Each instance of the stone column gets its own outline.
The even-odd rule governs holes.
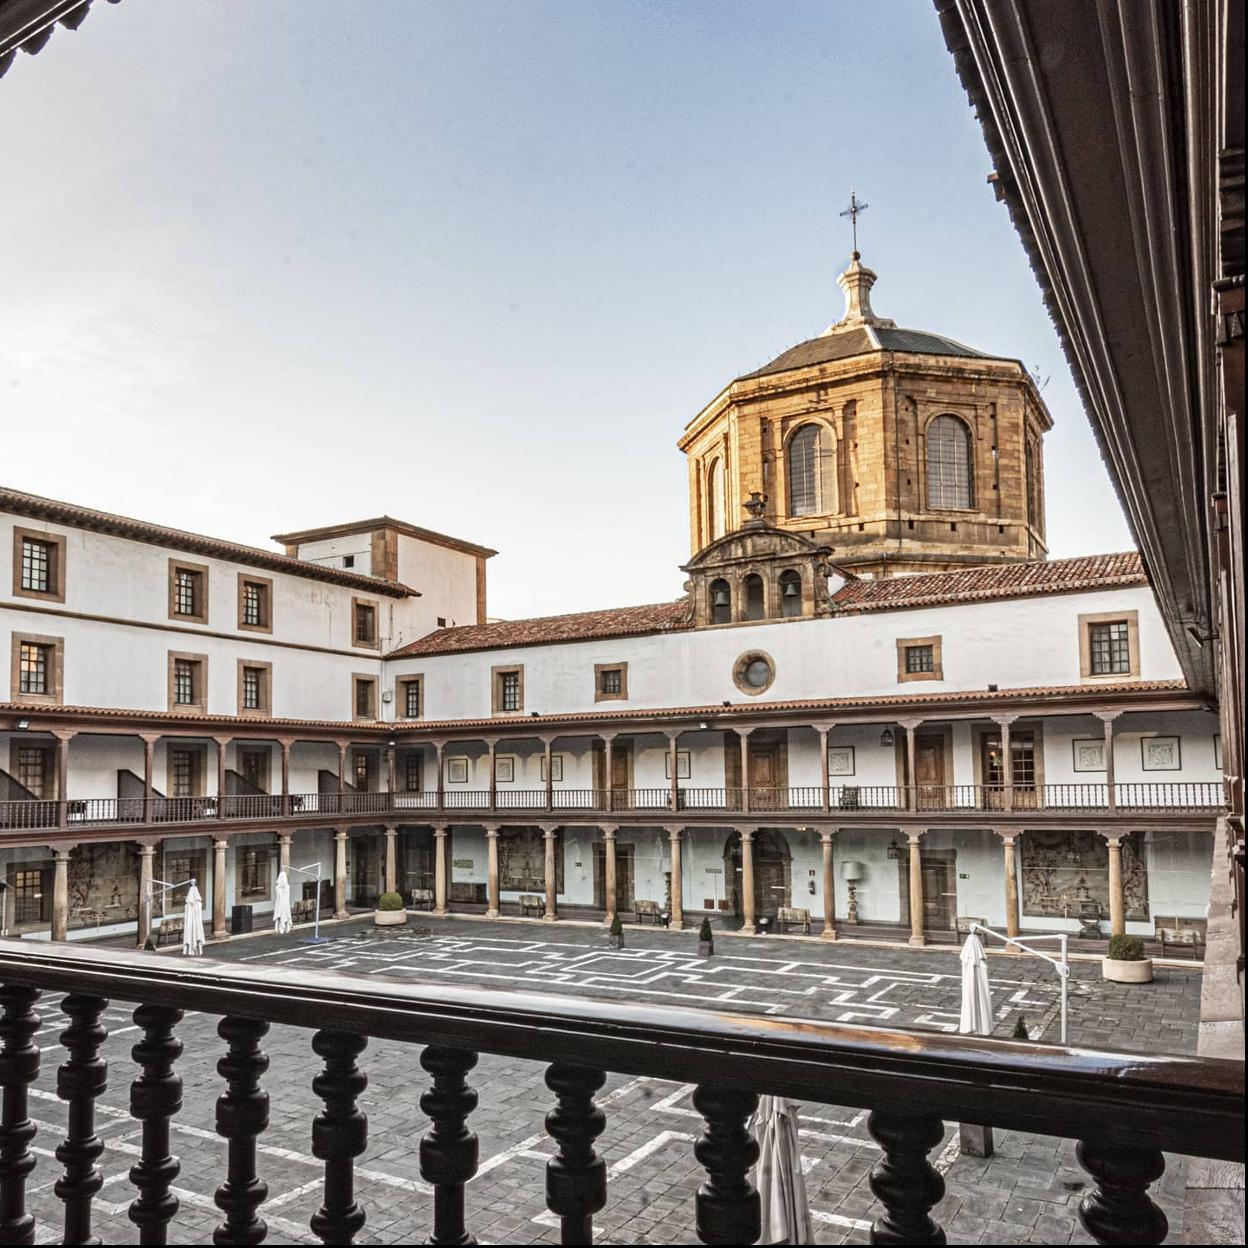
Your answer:
[[[1003,873],[1004,877],[1006,925],[1006,936],[1013,937],[1020,934],[1018,879],[1016,856],[1017,832],[1013,830],[997,830],[1003,841],[1004,857]],[[1007,946],[1007,950],[1015,951],[1012,946]]]
[[[830,812],[830,791],[829,752],[829,734],[833,724],[817,727],[820,742],[821,784],[821,809],[825,814]]]
[[[1108,855],[1108,882],[1111,935],[1125,935],[1125,902],[1123,884],[1121,836],[1106,836]]]
[[[145,801],[150,802],[154,795],[154,753],[155,745],[159,738],[159,734],[140,734],[144,745],[144,795]],[[144,820],[148,821],[151,817],[151,809],[145,809]]]
[[[446,917],[448,912],[447,905],[448,887],[447,852],[448,830],[445,825],[434,829],[435,882],[434,915],[438,917]]]
[[[669,799],[669,807],[673,812],[679,809],[678,745],[679,733],[668,734],[669,750],[670,784]]]
[[[290,758],[292,741],[288,739],[281,739],[279,743],[281,750],[281,812],[283,816],[291,815],[290,789]]]
[[[739,833],[741,845],[743,922],[741,930],[747,934],[754,934],[756,930],[756,919],[753,850],[754,829],[742,829]]]
[[[1014,809],[1014,794],[1011,746],[1011,727],[1015,716],[1003,716],[994,718],[1000,730],[1002,757],[1002,808],[1008,812]]]
[[[57,820],[58,826],[64,828],[68,826],[68,812],[69,742],[76,733],[68,730],[59,730],[55,733],[56,741],[56,774]]]
[[[397,825],[385,825],[384,892],[397,892]]]
[[[603,792],[599,808],[606,810],[614,810],[613,787],[613,745],[616,734],[603,734],[604,748]]]
[[[340,827],[335,832],[334,912],[334,919],[346,919],[349,914],[346,903],[348,830]]]
[[[486,825],[487,849],[487,918],[500,918],[499,840],[500,828],[496,825]]]
[[[338,792],[337,809],[340,813],[346,806],[345,798],[346,790],[347,754],[350,742],[336,741],[338,756]]]
[[[911,924],[911,933],[908,943],[913,946],[921,946],[925,945],[924,922],[924,898],[920,844],[923,831],[907,830],[906,834],[909,845],[909,897]]]
[[[554,738],[547,737],[542,739],[544,748],[545,785],[545,807],[547,811],[553,810],[553,746]]]
[[[1114,754],[1114,722],[1117,717],[1117,712],[1109,713],[1097,713],[1103,724],[1107,808],[1112,811],[1117,809],[1116,780]]]
[[[444,743],[438,741],[435,745],[436,761],[436,801],[439,811],[444,807],[444,769],[443,765]]]
[[[392,743],[385,748],[386,776],[387,809],[394,809],[394,798],[396,783],[396,753],[395,748]]]
[[[604,840],[604,881],[605,923],[609,926],[616,916],[617,910],[616,892],[617,888],[617,866],[616,861],[617,825],[607,825],[602,828]]]
[[[823,927],[822,940],[836,940],[838,935],[835,924],[835,880],[833,854],[833,848],[835,832],[831,830],[824,830],[820,833],[822,854]]]
[[[141,841],[138,843],[139,855],[139,902],[137,924],[137,948],[144,948],[151,934],[152,906],[151,894],[154,875],[155,842]]]
[[[279,871],[284,872],[289,872],[291,851],[292,836],[288,833],[278,833]]]
[[[213,840],[213,890],[212,913],[212,939],[223,939],[227,936],[226,917],[226,858],[228,847],[228,840],[218,838]]]
[[[749,772],[749,764],[748,741],[751,729],[736,728],[739,740],[739,747],[741,790],[740,810],[747,813],[750,809]]]
[[[678,825],[671,825],[666,828],[669,836],[671,859],[671,915],[669,927],[673,930],[682,930],[683,923],[682,827]]]
[[[918,725],[914,720],[901,723],[905,734],[905,742],[907,773],[907,795],[906,808],[914,812],[918,807],[918,786],[916,772],[916,729]]]
[[[488,802],[489,809],[493,811],[497,809],[497,788],[496,761],[497,740],[491,740],[487,742],[489,753],[489,766],[488,775],[489,779]]]
[[[68,926],[68,871],[71,850],[75,847],[66,845],[52,847],[54,866],[51,930],[51,941],[63,942],[67,940]]]
[[[226,752],[232,737],[213,737],[217,747],[216,816],[223,819],[227,814],[226,785]]]
[[[557,833],[555,825],[543,825],[544,845],[545,852],[544,861],[545,911],[542,917],[544,921],[555,921],[557,917],[557,887],[556,864]]]

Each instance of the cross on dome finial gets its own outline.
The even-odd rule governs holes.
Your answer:
[[[857,201],[855,188],[851,188],[851,199],[848,208],[839,214],[843,217],[850,217],[853,243],[852,259],[856,260],[860,258],[857,241],[857,219],[859,214],[868,208],[868,204]]]

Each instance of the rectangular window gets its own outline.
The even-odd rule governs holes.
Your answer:
[[[170,746],[168,758],[169,796],[175,798],[183,798],[199,796],[202,788],[203,752],[198,748]]]
[[[397,694],[398,702],[398,714],[405,719],[418,719],[422,717],[423,711],[423,676],[401,678],[398,682]]]
[[[208,566],[171,559],[169,563],[169,617],[183,622],[208,623]]]
[[[905,664],[906,672],[910,674],[932,672],[934,669],[933,648],[929,645],[909,646],[905,648]]]
[[[506,672],[499,675],[499,709],[506,712],[521,710],[520,691],[520,678],[518,672]]]
[[[353,784],[355,789],[362,792],[371,792],[374,788],[373,780],[375,772],[374,757],[371,753],[363,752],[356,752],[353,757]]]
[[[19,690],[21,694],[36,695],[47,695],[49,691],[49,684],[52,661],[52,647],[45,644],[22,642],[20,646],[19,671]]]
[[[16,926],[45,921],[50,917],[51,890],[42,870],[38,868],[17,868],[10,877],[13,894],[13,921]]]
[[[627,680],[628,668],[627,663],[595,664],[595,701],[616,700],[626,700],[628,696]]]
[[[272,664],[247,660],[239,660],[238,665],[237,692],[238,714],[243,715],[266,715],[272,712]]]
[[[374,648],[378,645],[377,612],[376,604],[353,599],[352,643],[357,646]]]
[[[64,573],[66,538],[60,535],[14,527],[12,590],[15,596],[64,602],[65,598]]]
[[[257,632],[272,632],[272,582],[269,578],[239,575],[238,580],[238,627],[243,630]]]
[[[1090,625],[1091,671],[1093,675],[1126,674],[1131,670],[1128,626],[1126,620],[1121,620]]]
[[[358,720],[372,720],[376,718],[376,678],[369,676],[354,676],[353,681],[353,695],[354,717]]]
[[[189,880],[196,880],[201,886],[207,877],[207,851],[203,849],[165,849],[163,856],[163,877],[169,884],[182,884]],[[171,916],[181,913],[185,893],[179,892],[167,895],[162,899],[165,912]]]
[[[899,683],[914,681],[943,680],[942,636],[897,639],[897,678]]]
[[[206,656],[176,652],[169,652],[168,687],[169,707],[173,710],[206,710]]]
[[[243,672],[243,709],[254,710],[260,709],[263,703],[262,694],[263,672],[259,669],[252,667],[244,667]]]
[[[244,846],[237,850],[236,888],[240,899],[245,902],[267,899],[270,891],[270,850],[266,847],[252,847]]]
[[[39,746],[20,746],[15,749],[14,770],[14,777],[19,785],[30,793],[32,797],[39,799],[50,799],[53,795],[53,777],[54,773],[53,752],[51,748]]]
[[[404,755],[402,774],[404,790],[410,792],[420,792],[422,788],[422,755],[413,752]]]

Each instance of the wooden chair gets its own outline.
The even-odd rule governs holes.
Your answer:
[[[811,931],[811,918],[809,909],[797,907],[779,907],[777,913],[777,921],[782,933],[787,932],[789,924],[800,925],[804,934],[809,935]]]
[[[423,908],[430,911],[434,910],[434,894],[433,890],[420,888],[411,890],[411,905],[413,909],[418,909]]]
[[[1203,951],[1207,936],[1207,920],[1202,918],[1186,918],[1178,916],[1155,916],[1155,939],[1161,944],[1161,957],[1174,956],[1173,946],[1179,946],[1185,950],[1190,950],[1192,958],[1196,960],[1203,958]]]
[[[520,894],[518,901],[521,909],[522,916],[527,916],[531,909],[540,917],[545,911],[545,899],[537,894]]]
[[[184,933],[184,920],[181,916],[173,918],[165,918],[160,924],[156,934],[156,942],[158,946],[173,942],[182,943]]]
[[[643,917],[647,917],[655,926],[661,922],[661,908],[657,901],[646,899],[634,899],[634,923],[640,923]]]

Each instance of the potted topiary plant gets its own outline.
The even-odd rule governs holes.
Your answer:
[[[1104,980],[1121,983],[1147,983],[1153,980],[1153,961],[1145,957],[1143,941],[1138,937],[1119,934],[1111,936],[1107,955],[1101,960]]]
[[[621,950],[624,946],[624,930],[620,919],[617,912],[612,918],[608,933],[608,942],[610,947]]]
[[[704,917],[699,930],[698,947],[698,957],[710,957],[714,951],[713,933],[710,922],[709,917]]]
[[[1027,1026],[1025,1016],[1020,1013],[1012,1032],[1012,1039],[1026,1041],[1031,1039]]]
[[[384,892],[378,900],[373,918],[374,926],[402,925],[407,923],[407,913],[401,895],[397,892]]]

